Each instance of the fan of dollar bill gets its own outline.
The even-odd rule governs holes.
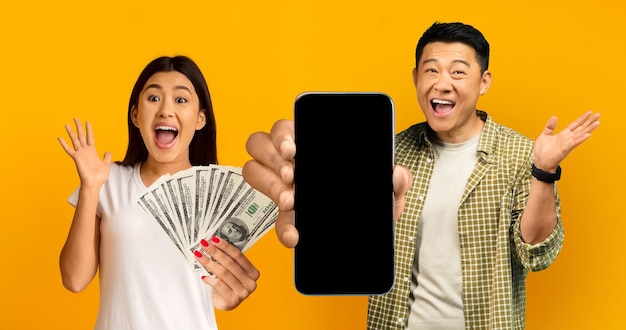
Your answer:
[[[174,245],[188,261],[194,271],[210,274],[204,268],[193,256],[193,252],[199,249],[201,240],[215,235],[231,243],[244,252],[273,227],[278,211],[276,204],[266,196],[250,186],[243,178],[239,167],[216,165],[195,166],[172,175],[164,175],[150,186],[136,200],[146,213],[155,220],[169,237]]]

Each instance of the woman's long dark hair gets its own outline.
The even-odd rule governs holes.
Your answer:
[[[139,96],[145,84],[152,75],[159,72],[168,72],[175,71],[184,74],[192,83],[199,98],[199,111],[204,111],[206,116],[206,123],[202,129],[196,131],[189,147],[189,158],[192,166],[201,165],[217,164],[216,130],[214,113],[207,83],[201,71],[194,61],[185,56],[180,55],[173,57],[164,56],[155,59],[146,66],[138,77],[131,94],[128,109],[128,133],[129,139],[127,151],[123,160],[116,163],[132,166],[147,159],[148,151],[141,136],[139,129],[132,123],[132,108],[138,104]]]

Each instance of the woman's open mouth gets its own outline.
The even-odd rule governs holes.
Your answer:
[[[168,126],[159,126],[155,128],[155,140],[159,148],[167,148],[171,146],[175,140],[178,134],[178,130],[176,128]]]

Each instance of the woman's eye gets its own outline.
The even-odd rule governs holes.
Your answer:
[[[176,102],[179,103],[185,103],[188,101],[185,98],[179,97],[177,99],[176,97]]]
[[[149,96],[148,99],[149,101],[156,102],[160,101],[160,98],[157,96]]]

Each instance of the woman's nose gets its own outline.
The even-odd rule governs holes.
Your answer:
[[[161,117],[172,117],[173,115],[173,105],[172,105],[167,102],[162,102],[158,112],[157,113],[158,116]]]

